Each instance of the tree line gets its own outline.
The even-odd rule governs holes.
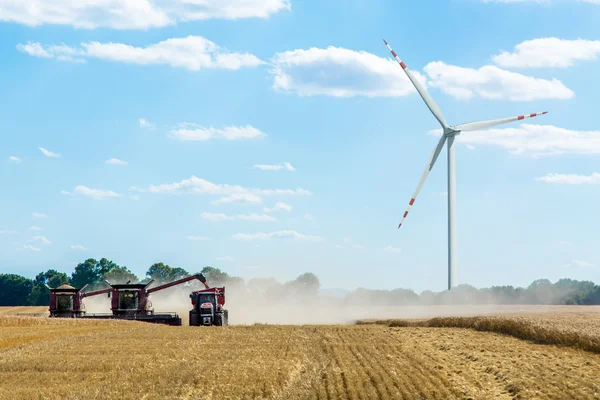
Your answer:
[[[145,276],[141,279],[125,266],[121,266],[106,258],[96,259],[90,258],[78,264],[70,275],[53,269],[38,273],[33,280],[17,274],[0,274],[0,306],[41,306],[48,305],[50,292],[47,287],[56,288],[65,284],[78,288],[88,285],[85,291],[90,291],[108,287],[107,281],[112,284],[125,283],[147,283],[154,279],[157,284],[170,282],[193,275],[182,267],[172,267],[162,262],[152,264],[146,272]],[[300,293],[311,296],[317,296],[320,286],[318,279],[314,274],[306,273],[291,281],[280,285],[279,292]],[[206,266],[200,271],[212,286],[225,285],[234,290],[245,287],[245,282],[242,278],[233,276],[217,268]],[[275,292],[274,281],[258,279],[253,282],[261,288],[263,283]]]
[[[590,281],[580,281],[569,279],[561,279],[554,283],[546,279],[538,279],[525,288],[509,286],[495,286],[479,289],[467,284],[460,285],[450,291],[434,292],[426,290],[418,294],[411,289],[375,290],[360,288],[347,293],[342,297],[320,295],[320,282],[315,274],[307,272],[288,282],[281,283],[273,278],[254,278],[247,281],[210,266],[205,266],[200,272],[204,274],[211,286],[226,285],[230,294],[251,294],[253,299],[274,303],[319,298],[327,303],[344,304],[350,306],[365,305],[380,306],[413,305],[474,304],[533,304],[556,305],[581,305],[600,304],[600,286]],[[78,264],[70,275],[53,269],[41,272],[31,279],[15,274],[0,274],[0,306],[41,305],[48,305],[49,293],[46,284],[53,289],[65,283],[77,288],[89,285],[86,291],[107,287],[105,280],[112,283],[146,283],[153,279],[158,283],[169,282],[192,275],[182,267],[172,267],[162,262],[152,264],[141,280],[125,266],[121,266],[106,258],[96,259],[90,258]]]

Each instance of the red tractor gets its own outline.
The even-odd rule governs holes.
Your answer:
[[[228,326],[228,310],[224,309],[225,299],[225,287],[215,288],[210,288],[206,282],[206,279],[203,275],[199,280],[204,284],[205,289],[192,292],[190,296],[193,308],[189,312],[189,326]]]

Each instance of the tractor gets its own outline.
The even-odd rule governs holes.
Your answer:
[[[204,284],[205,289],[195,291],[190,294],[191,302],[193,307],[189,312],[189,326],[228,326],[228,310],[224,309],[225,299],[225,287],[216,287],[210,288],[206,282],[206,278],[203,276],[199,280]]]

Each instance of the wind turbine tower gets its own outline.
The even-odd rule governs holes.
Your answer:
[[[428,175],[447,141],[448,163],[448,259],[448,291],[457,285],[457,272],[458,268],[457,253],[456,212],[456,181],[455,137],[464,131],[476,131],[498,125],[546,114],[548,112],[535,113],[499,119],[480,121],[451,126],[447,124],[439,107],[428,93],[425,87],[417,80],[415,76],[400,59],[388,43],[384,40],[386,46],[414,86],[429,109],[442,127],[443,131],[442,136],[431,154],[424,172],[413,195],[398,227],[402,226],[422,187]]]

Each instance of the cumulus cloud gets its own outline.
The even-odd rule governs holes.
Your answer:
[[[70,248],[74,250],[86,250],[88,249],[83,246],[84,245],[79,245],[79,244],[77,245],[71,245]]]
[[[192,35],[182,38],[172,38],[144,47],[138,47],[120,43],[101,43],[96,41],[92,42],[82,43],[80,47],[72,47],[64,45],[50,45],[46,46],[33,42],[17,45],[17,50],[35,57],[53,58],[64,61],[82,61],[89,58],[93,58],[116,62],[130,63],[144,65],[167,65],[177,68],[183,68],[193,71],[210,68],[217,69],[237,70],[244,67],[256,67],[264,63],[252,54],[244,53],[231,53],[223,49],[215,43],[202,37]]]
[[[185,237],[187,240],[196,241],[206,241],[210,240],[210,238],[202,236],[197,236],[189,235]]]
[[[284,164],[255,164],[254,167],[255,168],[263,170],[272,171],[285,170],[290,171],[294,171],[296,170],[291,163],[287,162],[282,163]]]
[[[31,251],[37,252],[41,251],[41,248],[32,245],[26,244],[24,244],[23,247],[24,248]]]
[[[292,206],[286,203],[282,202],[277,202],[274,207],[270,208],[266,207],[264,208],[264,212],[271,212],[284,211],[291,212],[293,208]]]
[[[572,185],[593,184],[600,184],[600,173],[595,172],[590,175],[563,174],[550,173],[542,177],[536,178],[536,180],[542,181],[548,183],[568,184]]]
[[[44,236],[38,235],[40,236],[34,236],[31,240],[31,242],[39,242],[42,244],[47,245],[51,245],[49,244],[53,243]]]
[[[19,157],[13,156],[9,156],[8,161],[14,163],[21,163],[22,161]]]
[[[140,127],[148,129],[155,129],[155,124],[154,124],[143,118],[139,118],[138,120],[139,124]]]
[[[394,247],[390,245],[389,245],[384,248],[384,251],[392,253],[400,253],[402,249]]]
[[[572,66],[577,61],[583,61],[596,60],[600,52],[600,41],[578,39],[574,40],[561,39],[552,37],[528,40],[516,45],[513,52],[508,52],[504,51],[493,57],[493,61],[498,65],[509,68],[521,68],[552,67],[563,68]]]
[[[233,203],[262,204],[261,196],[296,196],[311,195],[312,193],[302,188],[292,189],[270,189],[248,188],[239,185],[217,184],[195,176],[177,182],[157,185],[151,185],[145,188],[135,187],[130,187],[130,190],[135,191],[154,193],[179,194],[213,195],[221,197],[211,203],[214,205]]]
[[[476,97],[487,99],[507,99],[513,101],[528,101],[544,99],[568,99],[574,97],[574,92],[557,79],[550,80],[537,78],[501,69],[495,66],[488,65],[475,69],[449,65],[438,61],[427,64],[424,69],[429,78],[429,85],[438,88],[448,95],[460,99],[468,99]]]
[[[265,222],[269,222],[276,221],[276,218],[269,215],[252,213],[253,214],[246,214],[228,215],[221,213],[213,213],[205,212],[200,215],[203,219],[211,221],[230,221],[239,220],[248,221]]]
[[[89,188],[85,186],[80,185],[76,186],[73,192],[61,191],[61,194],[66,195],[77,195],[81,196],[90,197],[97,200],[102,200],[108,198],[113,198],[122,197],[124,196],[113,191],[98,189]]]
[[[509,150],[513,154],[535,157],[565,154],[595,155],[600,154],[600,131],[582,131],[570,130],[550,125],[523,124],[518,127],[510,128],[491,128],[486,130],[469,132],[462,132],[458,135],[456,140],[460,143],[475,145],[486,145],[495,146]],[[428,133],[437,136],[441,136],[441,130],[437,129]]]
[[[282,230],[284,231],[279,231],[267,233],[260,232],[251,234],[240,233],[233,235],[233,239],[249,241],[254,240],[267,240],[284,238],[289,239],[303,240],[312,241],[320,241],[324,240],[322,237],[310,235],[303,234],[292,230]]]
[[[182,141],[206,141],[212,139],[238,140],[245,139],[253,139],[265,137],[266,134],[250,125],[242,126],[228,126],[221,129],[210,127],[208,128],[193,124],[186,123],[181,125],[181,127],[172,130],[168,133],[170,138]]]
[[[571,263],[567,264],[566,267],[569,268],[594,268],[596,267],[595,264],[590,263],[585,261],[577,260],[572,260]]]
[[[41,152],[47,157],[53,158],[57,158],[61,157],[61,155],[48,150],[42,147],[38,147]]]
[[[222,197],[210,203],[213,205],[217,205],[233,203],[239,203],[254,204],[254,205],[263,203],[261,197],[251,193],[239,193],[233,194],[228,196]]]
[[[292,9],[289,0],[167,0],[160,1],[144,0],[87,0],[83,1],[61,0],[0,0],[0,20],[14,22],[30,26],[51,25],[68,25],[76,28],[91,29],[102,27],[118,29],[135,29],[144,30],[172,25],[180,22],[214,19],[236,20],[246,18],[267,18],[276,13]]]
[[[47,215],[42,213],[34,212],[33,214],[32,212],[32,217],[36,219],[40,219],[49,217]]]
[[[128,162],[126,161],[114,158],[112,158],[110,159],[105,161],[106,164],[113,165],[125,166],[128,165]]]
[[[369,97],[388,96],[404,96],[414,92],[414,87],[402,70],[395,61],[377,56],[371,53],[330,46],[325,49],[319,48],[301,49],[276,53],[273,57],[272,62],[273,88],[279,91],[293,93],[303,96],[322,95],[340,97],[365,96]],[[424,77],[415,71],[416,76],[425,84]]]

